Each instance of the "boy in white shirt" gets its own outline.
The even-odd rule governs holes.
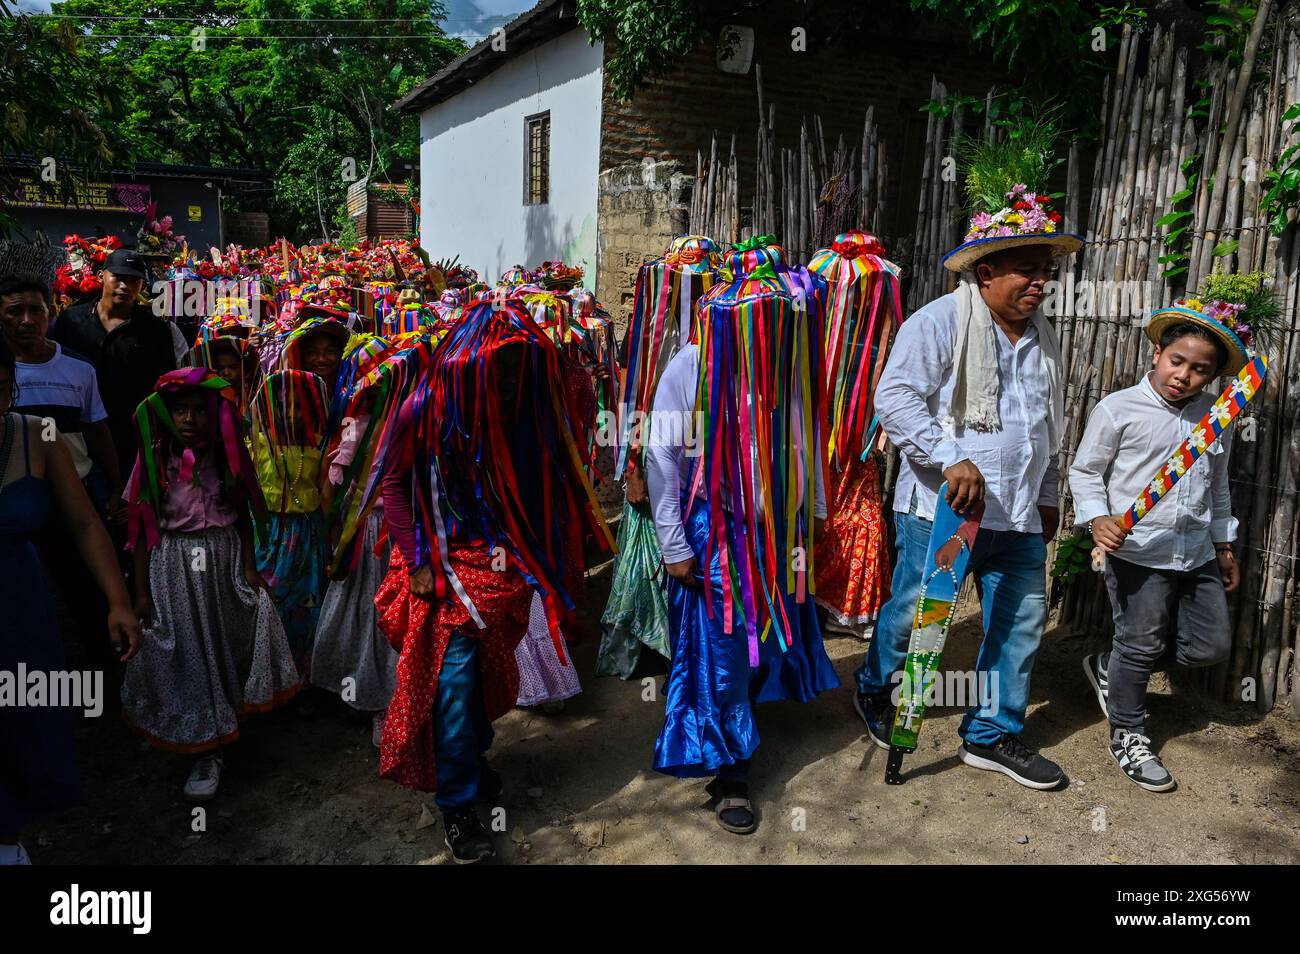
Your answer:
[[[1078,524],[1087,524],[1096,544],[1107,553],[1104,573],[1116,625],[1111,651],[1085,657],[1084,668],[1110,724],[1109,750],[1127,776],[1145,790],[1160,792],[1174,788],[1174,779],[1151,749],[1146,724],[1145,700],[1150,674],[1164,663],[1167,654],[1186,666],[1210,666],[1227,659],[1231,642],[1226,594],[1238,586],[1239,574],[1232,547],[1238,522],[1232,517],[1227,468],[1230,432],[1225,432],[1129,533],[1119,519],[1213,404],[1216,397],[1201,390],[1220,375],[1235,375],[1248,361],[1247,348],[1234,332],[1203,311],[1180,304],[1154,313],[1146,331],[1155,345],[1151,371],[1136,385],[1105,397],[1092,412],[1069,475]]]

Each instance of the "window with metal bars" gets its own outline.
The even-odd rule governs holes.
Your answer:
[[[547,204],[549,197],[550,113],[546,112],[525,118],[525,147],[526,151],[525,164],[524,199],[526,205]]]

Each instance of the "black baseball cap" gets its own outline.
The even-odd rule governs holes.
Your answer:
[[[137,251],[125,249],[118,249],[111,252],[106,259],[102,268],[119,277],[134,277],[145,279],[149,277],[148,272],[144,259]]]

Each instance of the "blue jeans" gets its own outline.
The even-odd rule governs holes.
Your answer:
[[[444,656],[439,677],[433,724],[437,787],[435,802],[442,811],[451,811],[473,803],[476,797],[480,780],[481,757],[490,747],[494,733],[486,716],[478,667],[478,642],[457,631],[453,632]]]
[[[1003,735],[1020,735],[1029,699],[1030,676],[1046,621],[1046,545],[1041,534],[980,529],[969,562],[969,572],[974,575],[983,613],[984,637],[977,660],[978,681],[997,688],[988,698],[994,706],[978,704],[968,709],[958,732],[967,743],[983,746],[995,745]],[[897,556],[889,600],[882,609],[874,637],[864,663],[856,674],[859,691],[870,696],[892,690],[904,665],[920,591],[932,522],[912,514],[895,513]]]

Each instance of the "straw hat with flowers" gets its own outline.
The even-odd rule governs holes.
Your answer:
[[[1022,246],[1048,246],[1057,257],[1077,251],[1083,244],[1082,237],[1062,231],[1062,215],[1053,208],[1051,198],[1045,191],[1051,168],[1055,164],[1051,157],[1051,139],[1055,134],[1048,123],[1040,133],[1039,127],[1027,123],[1015,130],[1003,142],[991,143],[967,139],[958,145],[958,161],[965,171],[964,187],[970,205],[971,217],[962,243],[943,257],[944,268],[956,272],[970,271],[980,259],[994,252]]]

